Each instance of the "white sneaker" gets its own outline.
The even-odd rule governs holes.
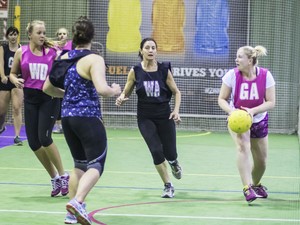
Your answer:
[[[69,212],[67,212],[64,222],[66,224],[77,224],[78,222],[76,216],[72,214]]]
[[[80,204],[75,198],[73,199],[67,203],[66,208],[68,212],[76,217],[78,223],[82,224],[83,225],[91,225],[92,223],[92,221],[90,219],[88,214],[85,209],[83,204]]]
[[[163,194],[160,196],[163,198],[173,198],[175,196],[174,192],[175,192],[174,188],[171,183],[167,183],[164,185],[165,187],[163,191]]]
[[[72,214],[69,212],[67,212],[64,223],[67,224],[77,224],[78,222],[76,216]],[[85,210],[86,208],[86,203],[84,202],[83,201],[82,206]]]

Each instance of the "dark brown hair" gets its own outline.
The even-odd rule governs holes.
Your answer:
[[[143,55],[142,57],[141,50],[142,50],[144,46],[147,41],[153,41],[155,44],[157,49],[157,44],[155,40],[153,38],[147,37],[149,38],[145,38],[141,41],[140,46],[140,50],[138,55],[143,61]]]
[[[73,41],[74,44],[77,45],[87,44],[91,42],[94,37],[94,27],[92,22],[85,16],[80,16],[75,22],[72,27]]]

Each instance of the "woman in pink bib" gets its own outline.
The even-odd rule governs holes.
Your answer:
[[[275,107],[275,82],[272,75],[267,69],[256,66],[258,57],[266,55],[266,49],[262,46],[257,46],[254,48],[250,46],[245,46],[238,49],[236,60],[236,68],[229,70],[222,79],[222,84],[218,100],[219,105],[224,111],[230,115],[235,109],[242,109],[247,111],[253,118],[252,125],[249,131],[238,135],[228,128],[237,148],[237,164],[243,186],[243,192],[247,202],[251,202],[258,198],[268,198],[267,188],[260,183],[266,168],[268,145],[268,115],[267,111]]]
[[[51,178],[52,187],[51,196],[53,197],[59,194],[66,195],[68,194],[68,186],[69,176],[64,170],[59,152],[51,137],[53,127],[59,112],[59,98],[54,98],[44,93],[42,90],[43,85],[50,71],[53,62],[56,57],[56,50],[53,45],[47,40],[46,35],[45,23],[43,21],[35,20],[28,24],[27,29],[29,44],[23,46],[16,51],[10,75],[11,82],[18,88],[23,88],[24,94],[24,105],[25,127],[28,142],[30,147]],[[18,78],[17,74],[22,74],[22,78]]]

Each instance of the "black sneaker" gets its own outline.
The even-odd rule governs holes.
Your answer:
[[[14,145],[18,146],[22,146],[23,144],[23,143],[20,138],[21,137],[17,136],[14,138]]]
[[[182,175],[182,169],[177,160],[173,161],[175,162],[169,162],[170,166],[171,167],[173,176],[177,179],[181,179]]]
[[[0,135],[1,134],[6,130],[6,127],[4,125],[3,127],[0,131]]]
[[[163,186],[165,187],[163,191],[163,194],[160,196],[163,198],[173,198],[174,196],[174,192],[175,192],[174,188],[171,183],[167,183]]]

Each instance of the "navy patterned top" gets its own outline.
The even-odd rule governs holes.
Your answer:
[[[100,118],[102,117],[101,112],[101,108],[98,94],[94,86],[92,81],[82,78],[78,73],[76,69],[77,62],[75,62],[68,70],[65,76],[64,85],[65,93],[62,104],[62,111],[61,113],[62,117],[95,117]],[[88,50],[72,50],[68,52],[69,58],[73,58],[80,54],[84,51],[90,51]]]

